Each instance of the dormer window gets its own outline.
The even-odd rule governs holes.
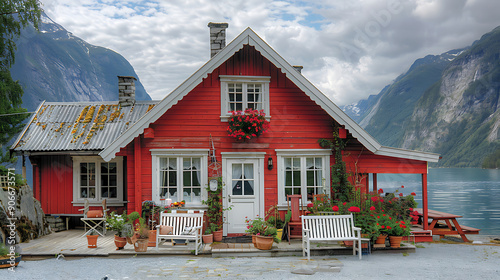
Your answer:
[[[270,77],[250,76],[232,76],[220,75],[221,85],[221,121],[227,121],[232,111],[243,111],[247,109],[263,110],[266,114],[266,119],[270,120],[269,99],[269,87]]]

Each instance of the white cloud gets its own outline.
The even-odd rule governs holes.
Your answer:
[[[251,27],[292,65],[304,65],[303,74],[312,82],[339,105],[351,103],[376,93],[407,69],[414,60],[429,54],[438,54],[452,49],[466,46],[499,24],[497,13],[500,8],[500,0],[395,0],[309,1],[222,0],[218,1],[200,0],[178,1],[100,0],[42,0],[47,15],[77,36],[92,44],[109,48],[121,54],[133,65],[148,93],[155,99],[160,99],[173,90],[209,59],[208,22],[228,22],[227,39],[232,40],[247,27]]]

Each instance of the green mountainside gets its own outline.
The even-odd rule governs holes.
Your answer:
[[[451,51],[437,56],[430,56],[417,60],[407,72],[381,91],[368,106],[366,102],[358,102],[366,107],[357,108],[357,114],[353,114],[353,110],[345,110],[383,145],[438,153],[443,156],[437,166],[450,167],[481,167],[498,168],[497,157],[500,147],[500,26],[492,31],[484,35],[469,48]]]

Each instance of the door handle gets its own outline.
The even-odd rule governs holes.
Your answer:
[[[228,202],[231,203],[231,195],[228,195]]]

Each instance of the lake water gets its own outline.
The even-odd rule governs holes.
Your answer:
[[[438,168],[434,169],[429,169],[428,180],[428,208],[439,211],[464,216],[458,219],[459,223],[465,225],[481,229],[480,234],[485,235],[500,235],[500,170],[468,168]],[[421,208],[421,200],[422,196],[421,181],[421,175],[378,174],[377,178],[378,184],[378,189],[382,188],[386,192],[392,192],[398,189],[405,195],[415,192],[417,194],[416,200]],[[404,188],[400,187],[404,184]]]

